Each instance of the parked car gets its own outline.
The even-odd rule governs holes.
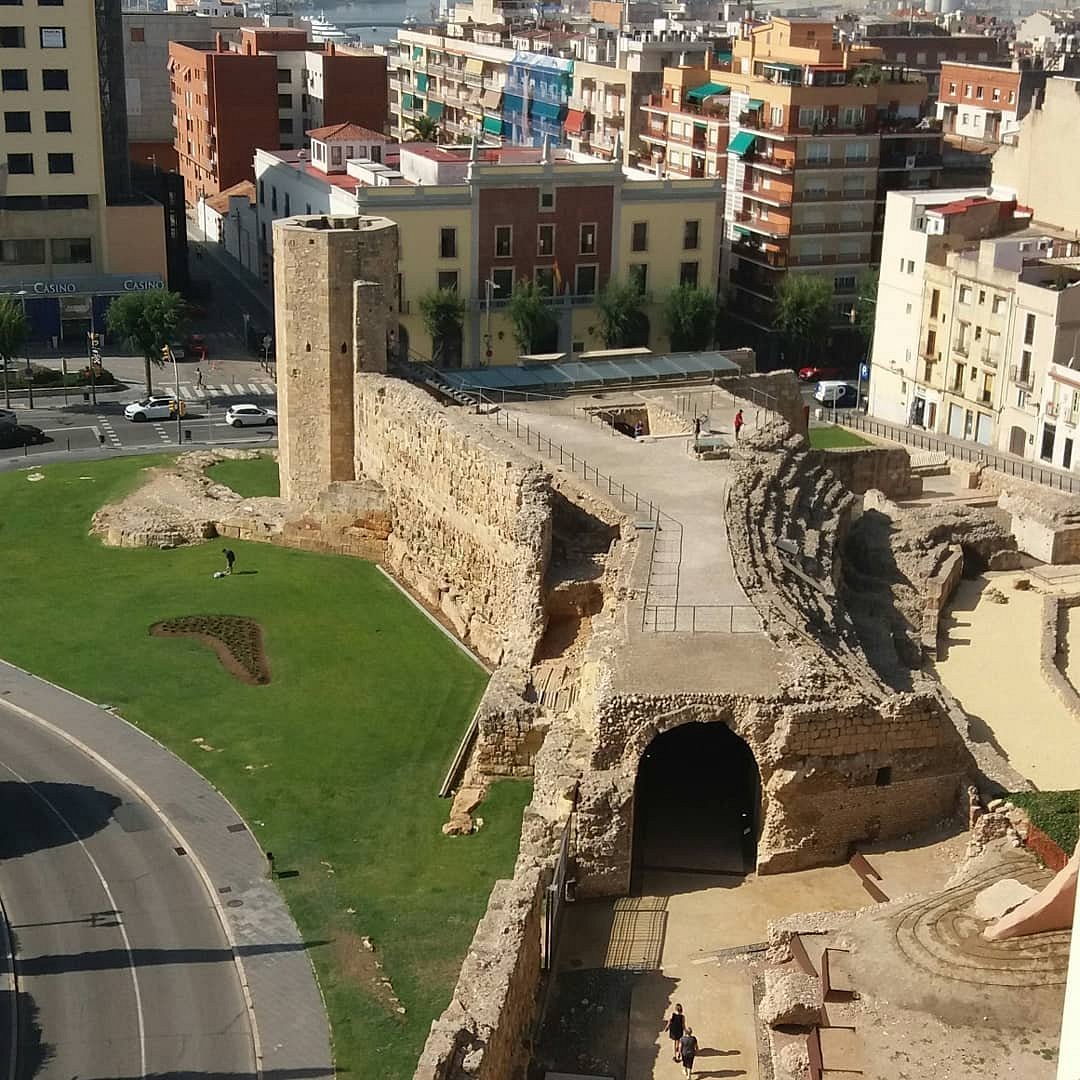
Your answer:
[[[166,419],[175,418],[177,405],[175,399],[170,397],[153,397],[131,403],[124,408],[124,415],[126,419],[138,422],[150,420]],[[181,400],[179,406],[181,418],[186,414],[186,404]]]
[[[8,449],[31,445],[39,445],[51,441],[42,429],[32,425],[8,424],[0,424],[0,449]]]
[[[277,421],[276,411],[272,409],[266,409],[253,404],[237,404],[230,407],[225,414],[225,422],[232,426],[239,426],[276,425]]]
[[[840,378],[842,373],[837,366],[809,365],[798,370],[798,378],[805,382],[818,382],[824,380],[835,380]]]
[[[0,408],[0,426],[14,426],[17,422],[16,413],[12,410]]]
[[[854,408],[858,403],[858,393],[855,387],[849,383],[841,381],[822,381],[817,384],[813,397],[816,402],[828,408]]]

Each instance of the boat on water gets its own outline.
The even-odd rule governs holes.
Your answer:
[[[334,24],[326,20],[324,12],[319,15],[310,19],[310,35],[312,40],[316,42],[340,44],[349,44],[350,36]]]

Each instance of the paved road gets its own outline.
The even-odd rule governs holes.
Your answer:
[[[132,1078],[163,1074],[223,1073],[238,1078],[255,1075],[253,1037],[233,955],[206,888],[187,855],[178,853],[171,833],[145,803],[86,755],[6,706],[0,705],[0,820],[8,825],[0,835],[0,885],[15,944],[21,1034],[15,1076],[19,1078]]]

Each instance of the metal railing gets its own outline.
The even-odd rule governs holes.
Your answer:
[[[560,917],[567,898],[567,886],[570,880],[569,875],[570,854],[573,825],[573,811],[571,811],[561,836],[551,884],[547,888],[544,900],[543,939],[542,944],[542,970],[550,972],[556,955],[561,920]]]
[[[1015,456],[996,452],[984,446],[949,437],[923,432],[852,412],[838,415],[839,423],[881,438],[925,450],[940,451],[955,459],[984,465],[1010,476],[1036,483],[1050,488],[1075,494],[1080,493],[1080,476],[1053,467],[1038,465]]]

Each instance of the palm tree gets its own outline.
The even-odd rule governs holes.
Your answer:
[[[409,119],[408,126],[412,131],[407,141],[430,143],[437,142],[440,132],[440,126],[438,121],[427,115],[423,114]]]
[[[5,398],[5,407],[10,409],[10,393],[7,379],[9,361],[13,360],[24,346],[30,335],[30,326],[20,303],[8,295],[0,295],[0,360],[3,370],[3,387]]]

